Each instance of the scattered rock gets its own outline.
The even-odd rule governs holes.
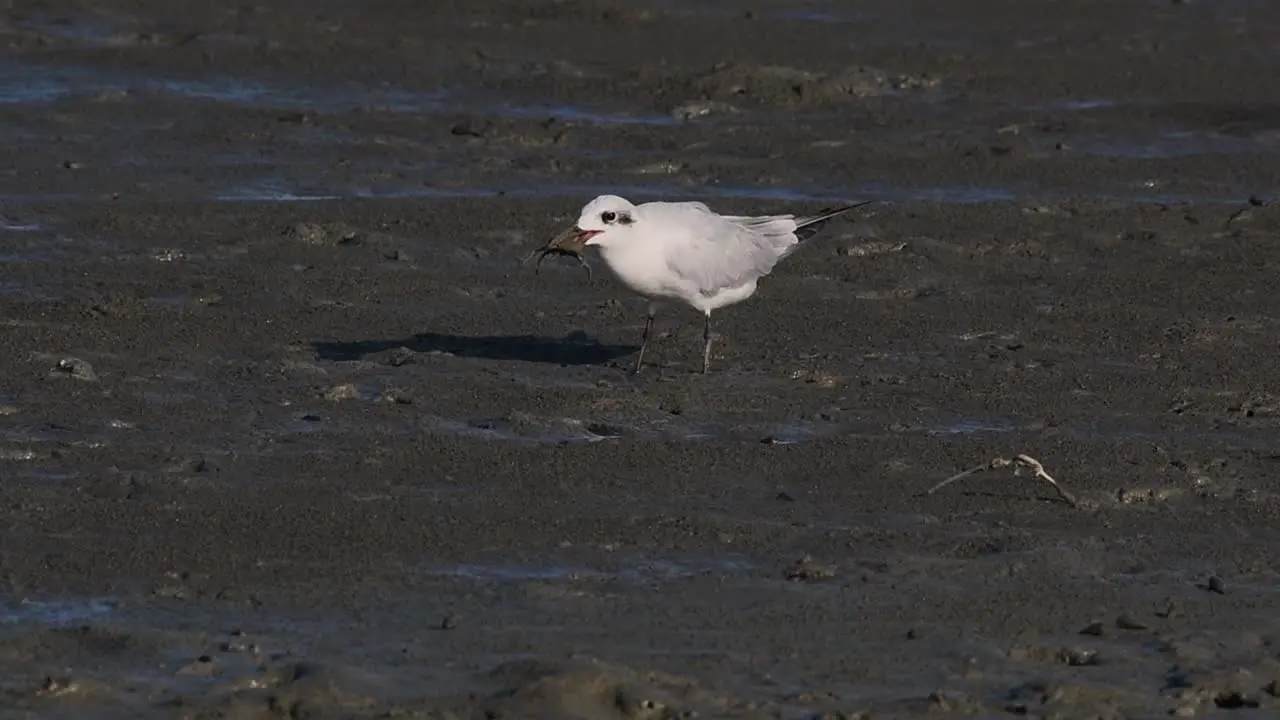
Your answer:
[[[337,402],[354,399],[359,399],[360,395],[358,388],[353,384],[348,383],[335,386],[331,388],[324,393],[324,398],[329,401],[333,402]]]
[[[1093,637],[1102,637],[1103,634],[1106,634],[1106,626],[1101,623],[1091,623],[1085,625],[1083,630],[1080,630],[1080,634],[1085,635],[1093,635]]]
[[[187,259],[187,254],[182,249],[162,248],[153,251],[153,258],[158,261],[168,263]]]
[[[973,715],[982,713],[985,709],[981,703],[965,694],[939,690],[932,693],[928,696],[928,700],[930,709],[938,712],[962,715]]]
[[[492,123],[485,120],[474,118],[465,118],[457,121],[450,127],[450,133],[455,136],[464,137],[481,138],[485,136],[492,127]]]
[[[72,357],[59,360],[50,374],[59,377],[69,377],[80,380],[92,382],[97,382],[99,379],[91,364],[86,361]]]
[[[1214,698],[1214,703],[1218,708],[1231,710],[1242,709],[1251,709],[1258,708],[1261,703],[1259,699],[1251,695],[1246,694],[1238,690],[1228,690],[1218,693]]]
[[[38,695],[45,696],[60,696],[72,694],[78,691],[79,687],[77,682],[70,678],[56,678],[52,676],[46,676],[41,685]]]
[[[398,367],[417,362],[419,354],[408,348],[402,346],[384,351],[370,354],[367,359],[371,361],[386,365],[393,367]]]
[[[1213,575],[1209,577],[1205,587],[1206,590],[1219,594],[1225,594],[1225,583],[1222,578],[1216,575]]]
[[[200,474],[203,473],[218,473],[222,472],[220,464],[216,461],[204,456],[182,459],[167,469],[171,472]]]
[[[319,245],[336,244],[352,244],[360,241],[361,235],[359,231],[343,223],[337,223],[331,226],[312,222],[301,222],[284,231],[284,235],[307,244]]]
[[[154,589],[152,593],[154,597],[179,600],[186,600],[191,592],[185,586],[174,584],[165,584]]]
[[[1097,652],[1080,648],[1068,647],[1060,650],[1058,654],[1058,659],[1063,663],[1070,666],[1089,666],[1098,664],[1097,659]]]
[[[258,646],[250,641],[244,631],[240,630],[231,631],[229,640],[220,644],[218,649],[222,652],[237,653],[257,653],[259,650]]]
[[[178,675],[198,677],[213,677],[217,671],[217,666],[213,659],[207,655],[202,655],[194,661],[183,666],[176,671]]]
[[[799,560],[790,568],[786,572],[785,576],[787,580],[794,582],[814,582],[826,580],[836,576],[836,566],[829,564],[821,564],[816,562],[808,555]]]
[[[20,461],[24,462],[47,459],[53,456],[49,451],[39,451],[28,448],[0,448],[0,460]]]
[[[1012,660],[1023,662],[1034,662],[1052,664],[1061,664],[1071,666],[1086,666],[1096,664],[1096,652],[1078,647],[1064,647],[1058,648],[1042,646],[1022,646],[1011,648],[1008,652],[1008,657]]]
[[[696,118],[708,116],[714,114],[730,114],[739,113],[738,109],[729,103],[714,101],[701,101],[683,104],[674,108],[671,112],[672,117],[682,122],[687,122]]]
[[[862,257],[899,252],[906,248],[906,241],[869,241],[850,246],[843,249],[842,254],[852,257]]]
[[[289,229],[285,234],[303,242],[309,244],[323,244],[327,241],[328,233],[324,227],[318,224],[313,223],[301,222]]]
[[[499,683],[501,689],[493,694],[483,709],[487,717],[628,718],[632,720],[659,720],[663,718],[695,718],[700,714],[686,705],[689,700],[706,702],[711,697],[689,680],[655,672],[640,673],[629,669],[596,663],[551,664],[534,660],[506,662],[489,673],[490,679]]]
[[[893,75],[877,69],[863,66],[854,66],[829,73],[817,73],[783,66],[755,66],[727,64],[716,68],[693,83],[695,91],[712,101],[746,100],[771,105],[819,104],[887,95],[899,92],[932,88],[939,83],[938,79],[925,75]]]
[[[1149,629],[1146,624],[1134,618],[1127,614],[1122,614],[1116,618],[1116,626],[1123,630],[1139,631]]]
[[[405,405],[413,404],[413,398],[407,391],[393,388],[383,391],[379,397],[380,401],[388,404]]]

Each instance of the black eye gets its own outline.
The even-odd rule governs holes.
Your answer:
[[[611,211],[606,211],[601,214],[601,219],[604,223],[609,224],[613,223],[616,219],[617,216],[615,212]]]

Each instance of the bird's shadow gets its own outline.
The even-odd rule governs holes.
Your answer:
[[[507,335],[473,336],[428,332],[400,339],[343,341],[317,341],[312,344],[318,357],[323,360],[344,362],[362,360],[378,354],[395,352],[402,348],[413,353],[446,353],[458,357],[497,360],[514,360],[526,362],[565,365],[593,365],[605,363],[639,351],[639,346],[604,344],[579,331],[560,338],[530,335]]]

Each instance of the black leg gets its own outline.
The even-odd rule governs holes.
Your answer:
[[[634,372],[639,373],[641,369],[644,354],[654,321],[656,309],[653,305],[650,305],[647,312],[647,316],[640,349],[635,365]]]
[[[710,313],[708,312],[705,317],[704,334],[704,348],[702,373],[705,374],[709,371],[709,366],[711,354],[712,339],[711,332]]]

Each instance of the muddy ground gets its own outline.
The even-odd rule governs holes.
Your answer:
[[[1271,204],[1280,168],[1280,8],[1264,0],[1060,2],[572,2],[18,2],[0,18],[0,323],[0,717],[804,718],[1026,715],[1065,718],[1268,716],[1280,709],[1280,375],[1280,208]],[[701,199],[726,212],[810,212],[843,200],[884,200],[826,231],[779,267],[750,301],[717,313],[713,373],[699,375],[701,323],[692,310],[665,309],[645,372],[631,376],[645,305],[562,260],[535,274],[519,261],[601,191],[643,199]],[[1027,453],[1080,499],[1073,508],[1025,471],[990,470],[924,497],[929,486],[970,466]]]

